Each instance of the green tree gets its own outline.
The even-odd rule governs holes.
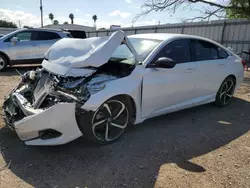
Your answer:
[[[236,7],[244,7],[247,9],[236,9],[238,8],[226,9],[225,11],[228,18],[248,18],[249,20],[250,16],[250,8],[249,10],[250,6],[250,1],[248,0],[231,0],[230,5],[230,6],[234,7],[238,6]]]
[[[69,15],[70,21],[71,19],[71,24],[74,24],[74,16],[71,12]]]
[[[54,25],[58,25],[59,23],[59,21],[58,20],[54,20],[53,23]]]
[[[92,18],[94,22],[94,26],[96,27],[96,22],[98,18],[97,19],[97,15],[93,15]]]
[[[0,20],[0,27],[11,28],[17,28],[17,25],[15,23],[6,21],[4,20]]]
[[[169,13],[167,14],[175,14],[176,11],[183,8],[187,9],[189,7],[190,11],[194,8],[194,4],[207,5],[202,7],[202,9],[198,10],[202,13],[200,15],[193,18],[187,19],[184,20],[196,20],[194,19],[203,20],[208,20],[213,16],[219,18],[250,18],[250,0],[145,0],[145,1],[142,5],[142,9],[144,10],[140,13],[133,19],[132,24],[139,18],[150,13],[156,11],[156,12],[165,11]]]
[[[54,16],[51,12],[49,15],[49,18],[53,24]]]

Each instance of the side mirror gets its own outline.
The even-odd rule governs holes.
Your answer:
[[[15,44],[19,41],[17,37],[13,37],[12,39],[11,37],[11,42],[13,45],[17,45]]]
[[[177,63],[173,60],[169,58],[165,57],[162,57],[158,59],[153,63],[151,63],[147,65],[147,68],[173,68],[176,64]]]

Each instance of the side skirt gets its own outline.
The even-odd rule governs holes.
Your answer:
[[[10,60],[10,66],[24,64],[41,64],[43,60],[43,58],[38,58],[40,59],[31,59],[17,60]]]

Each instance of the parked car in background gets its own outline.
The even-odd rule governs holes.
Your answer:
[[[62,29],[65,31],[69,32],[73,38],[77,38],[84,39],[86,38],[86,32],[82,30],[78,30],[68,29]]]
[[[103,144],[110,143],[119,138],[130,123],[137,124],[149,118],[184,109],[208,103],[214,102],[219,106],[227,106],[230,102],[236,89],[240,86],[243,79],[244,72],[241,58],[214,41],[201,37],[177,34],[140,34],[127,37],[123,31],[116,31],[109,37],[95,37],[82,40],[75,40],[63,39],[54,44],[45,55],[42,65],[42,69],[25,73],[21,82],[6,99],[3,106],[4,116],[7,123],[27,145],[58,145],[67,143],[83,135],[93,141]]]
[[[26,29],[21,29],[8,34],[0,38],[0,71],[3,71],[6,67],[18,64],[22,64],[41,63],[46,52],[54,43],[62,38],[67,38],[72,37],[69,32],[64,31],[60,30],[45,29],[41,28],[30,28]]]

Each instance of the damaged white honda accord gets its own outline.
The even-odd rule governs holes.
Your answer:
[[[207,103],[214,102],[221,107],[229,104],[235,91],[240,85],[243,79],[244,72],[240,57],[216,42],[201,37],[177,34],[141,34],[126,37],[123,31],[117,31],[109,37],[96,37],[85,39],[63,39],[54,44],[45,55],[41,69],[27,72],[22,76],[22,80],[6,99],[3,107],[6,124],[17,133],[20,139],[28,145],[58,145],[67,143],[84,135],[93,141],[104,144],[115,141],[122,135],[129,124],[137,124],[142,122],[146,119],[167,113]]]

